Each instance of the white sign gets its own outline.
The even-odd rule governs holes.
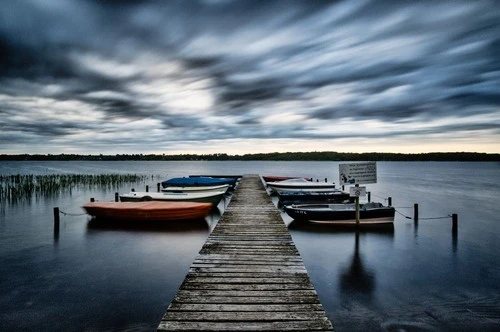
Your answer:
[[[362,184],[377,183],[376,162],[367,162],[365,163],[359,163],[339,164],[339,181],[340,185],[353,184]]]
[[[349,193],[350,191],[350,197],[365,197],[366,195],[366,187],[350,187]]]

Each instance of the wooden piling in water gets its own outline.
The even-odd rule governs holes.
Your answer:
[[[301,331],[333,331],[332,323],[327,318],[316,292],[310,281],[302,260],[289,232],[280,215],[264,188],[259,176],[255,175],[245,175],[237,187],[225,212],[199,252],[177,294],[170,305],[159,326],[158,331],[174,331],[187,330],[208,331],[249,330],[284,331],[288,330]]]
[[[60,218],[59,207],[54,207],[53,211],[54,215],[54,234],[59,233],[60,223]]]

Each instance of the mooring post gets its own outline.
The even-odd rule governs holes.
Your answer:
[[[368,202],[371,202],[371,192],[367,192],[367,198]]]
[[[359,196],[356,196],[355,199],[355,210],[356,226],[359,227],[360,219],[360,211]],[[355,187],[359,187],[359,184],[355,184]]]
[[[95,202],[95,200],[92,196],[90,199],[90,202]]]
[[[146,192],[149,192],[149,185],[146,185]]]
[[[133,192],[135,192],[135,189],[133,188],[130,190]]]
[[[119,193],[117,192],[115,192],[115,202],[119,202]]]
[[[55,234],[59,232],[60,222],[60,220],[59,207],[54,207],[53,211],[54,215],[54,232]]]
[[[392,197],[388,197],[387,201],[388,199],[388,206],[392,206]]]
[[[157,183],[157,192],[160,192],[160,183]]]
[[[452,213],[452,233],[455,234],[458,232],[458,216],[455,212],[453,215]]]
[[[419,211],[418,204],[416,203],[414,203],[414,221],[417,222],[418,222],[419,215]]]
[[[327,178],[325,178],[325,183],[327,183]]]

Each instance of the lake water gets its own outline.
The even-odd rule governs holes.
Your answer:
[[[500,330],[500,205],[496,199],[500,196],[500,163],[420,162],[377,162],[378,184],[366,185],[374,201],[386,202],[389,195],[397,211],[394,230],[387,232],[368,232],[338,231],[330,228],[298,225],[283,215],[325,309],[337,331],[487,331]],[[161,179],[192,174],[247,174],[304,176],[338,182],[338,163],[334,162],[97,162],[0,162],[0,174],[64,174],[138,173],[152,176],[151,180],[118,188],[78,189],[54,197],[40,198],[14,205],[1,205],[0,217],[0,330],[5,331],[154,331],[186,275],[188,268],[229,201],[221,202],[218,212],[197,223],[172,223],[159,228],[141,227],[102,228],[91,223],[80,207],[93,196],[96,200],[113,201],[115,192],[129,192],[132,186],[141,191],[147,185],[154,189]],[[56,206],[69,215],[62,215],[59,235],[55,236],[53,230],[53,210]],[[413,216],[413,203],[419,203],[420,220],[417,224],[404,216]],[[456,237],[452,233],[451,213],[457,213],[459,227]]]

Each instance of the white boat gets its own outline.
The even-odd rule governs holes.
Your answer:
[[[302,191],[315,192],[319,191],[324,192],[332,191],[336,191],[339,189],[335,189],[335,183],[317,182],[312,182],[307,180],[303,178],[296,178],[282,181],[274,182],[268,182],[267,185],[273,190],[279,193],[285,191]]]
[[[215,206],[219,205],[218,204],[225,195],[226,191],[224,189],[219,191],[209,192],[162,192],[158,193],[154,192],[132,192],[125,194],[120,195],[120,201],[124,202],[151,201],[173,201],[202,202],[211,203]]]
[[[224,185],[206,186],[188,186],[190,187],[184,186],[175,186],[162,188],[161,191],[165,193],[169,192],[170,193],[185,193],[202,192],[206,193],[211,192],[217,192],[222,191],[227,192],[230,186],[229,184],[222,184]]]

